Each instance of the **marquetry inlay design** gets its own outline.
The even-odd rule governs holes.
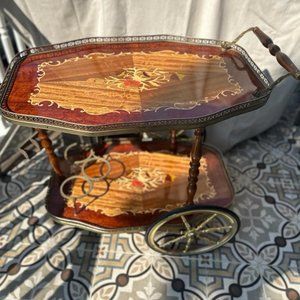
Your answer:
[[[142,213],[153,213],[156,211],[167,211],[184,205],[186,201],[186,189],[190,157],[178,156],[157,152],[151,153],[142,151],[138,152],[121,153],[113,152],[109,154],[111,163],[111,171],[109,177],[117,178],[109,182],[109,189],[106,193],[107,185],[103,180],[94,182],[93,189],[90,194],[76,200],[76,205],[79,207],[85,206],[90,210],[103,213],[108,216],[114,216],[131,213],[135,214]],[[211,199],[216,196],[216,191],[208,175],[207,164],[206,157],[201,158],[200,177],[198,187],[198,191],[195,197],[195,203]],[[82,179],[78,178],[74,182],[71,193],[71,197],[77,197],[82,195],[82,189],[86,188]],[[101,168],[101,162],[89,166],[86,170],[87,175],[91,177],[99,176],[99,171]],[[66,202],[68,207],[74,207],[74,201],[67,199]],[[117,174],[124,174],[118,178]],[[96,195],[102,195],[98,199]]]
[[[121,177],[116,180],[116,183],[125,190],[129,191],[133,191],[136,193],[141,193],[153,191],[160,186],[167,182],[171,182],[172,178],[170,175],[163,171],[159,168],[143,167],[133,167],[126,175]]]
[[[170,82],[171,73],[161,70],[157,68],[141,68],[133,67],[131,68],[124,68],[122,73],[116,76],[110,76],[105,78],[104,81],[107,87],[112,90],[116,89],[119,90],[133,90],[133,91],[137,88],[139,92],[146,90],[151,90],[156,89],[164,83]]]
[[[155,111],[159,109],[190,109],[201,104],[224,97],[241,94],[242,90],[241,86],[229,75],[225,62],[222,57],[215,55],[200,55],[188,53],[181,53],[170,50],[162,50],[147,53],[143,52],[109,53],[95,53],[62,60],[51,60],[45,61],[38,65],[37,74],[38,82],[30,96],[29,103],[40,106],[55,104],[59,107],[72,110],[77,110],[93,115],[100,115],[113,112],[123,111],[130,112]]]

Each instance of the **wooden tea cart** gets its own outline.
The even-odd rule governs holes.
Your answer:
[[[164,35],[127,37],[88,38],[59,44],[28,49],[18,54],[10,64],[1,89],[1,110],[4,117],[12,122],[37,129],[39,141],[49,157],[53,172],[46,201],[47,210],[57,222],[99,232],[116,232],[146,230],[146,241],[151,248],[161,253],[175,255],[203,253],[219,247],[234,237],[239,227],[239,218],[227,208],[235,196],[219,153],[214,148],[202,146],[205,126],[263,106],[268,99],[274,85],[290,74],[299,80],[299,71],[286,55],[258,27],[247,30],[253,31],[262,43],[289,73],[271,84],[242,47],[235,44],[245,32],[232,42]],[[53,149],[46,130],[55,130],[78,135],[107,137],[117,135],[167,130],[171,132],[171,141],[161,140],[143,141],[139,139],[103,139],[95,149],[88,149],[78,144],[69,144],[64,151],[64,157],[58,157]],[[195,129],[193,146],[187,141],[176,139],[176,131],[180,129]]]

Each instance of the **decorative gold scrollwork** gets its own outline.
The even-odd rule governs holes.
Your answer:
[[[105,195],[109,190],[110,185],[111,181],[115,180],[120,177],[124,175],[125,171],[125,166],[123,162],[117,159],[113,158],[109,155],[106,156],[106,158],[96,155],[93,149],[91,149],[88,156],[84,159],[73,162],[73,166],[77,166],[77,172],[79,167],[80,173],[76,175],[72,175],[63,181],[60,186],[60,192],[61,196],[68,200],[72,200],[74,208],[74,213],[78,214],[96,200]],[[76,180],[82,181],[81,194],[77,195],[72,194],[65,191],[66,187]],[[99,164],[99,175],[91,177],[87,172],[88,167],[95,163]],[[101,181],[107,186],[101,194],[93,194],[94,187],[94,183]],[[121,165],[121,170],[120,174],[115,175],[112,177],[109,176],[112,170],[111,163],[117,163]],[[69,153],[72,148],[76,147],[77,143],[69,144],[64,151],[64,158],[67,160],[72,161],[71,157]],[[82,204],[79,208],[78,200],[83,198],[90,195],[91,199],[88,203]]]
[[[64,180],[60,186],[60,192],[63,197],[66,198],[74,200],[80,199],[90,194],[90,193],[93,189],[93,182],[89,177],[83,176],[73,175]],[[89,188],[87,192],[83,188],[83,194],[81,195],[77,195],[75,196],[69,195],[64,192],[64,188],[66,184],[76,179],[83,179],[84,181],[89,183]]]
[[[74,162],[74,164],[81,165],[81,172],[85,178],[90,178],[91,181],[98,181],[106,179],[109,174],[110,174],[111,168],[110,162],[102,157],[95,155],[94,151],[92,150],[91,150],[89,155],[86,159]],[[103,163],[107,166],[107,170],[105,174],[103,175],[91,177],[90,176],[86,174],[86,171],[87,167],[91,165],[93,163],[101,161],[103,165]]]

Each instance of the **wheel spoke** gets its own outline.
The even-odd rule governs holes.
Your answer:
[[[210,228],[201,230],[197,230],[200,231],[202,233],[214,232],[217,231],[227,229],[232,229],[232,226],[230,225],[226,226],[214,227]]]
[[[182,215],[181,218],[187,230],[190,230],[191,228],[191,227],[186,218],[184,218],[186,217]]]
[[[186,237],[187,236],[184,235],[180,236],[174,239],[170,240],[167,242],[162,244],[161,247],[165,247],[171,244],[176,243],[176,242],[186,238]]]
[[[216,212],[215,214],[214,214],[200,224],[194,229],[197,231],[203,228],[203,227],[217,216]]]
[[[193,239],[194,238],[190,237],[187,239],[187,243],[184,250],[182,251],[185,253],[189,250],[191,243]]]
[[[162,240],[168,237],[172,237],[177,236],[179,235],[171,234],[165,234],[167,235],[163,235],[159,237],[156,241],[156,243],[158,243]]]
[[[218,241],[207,236],[203,236],[199,234],[198,233],[197,238],[201,240],[201,239],[205,240],[209,243],[212,244],[216,244],[217,242]]]

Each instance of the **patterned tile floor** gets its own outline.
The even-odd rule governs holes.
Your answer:
[[[182,258],[157,255],[145,245],[143,233],[129,234],[99,235],[55,224],[46,213],[44,203],[49,175],[49,167],[44,152],[38,154],[35,158],[13,170],[9,177],[4,177],[0,183],[0,299],[129,299],[166,299],[170,300],[181,299],[189,300],[196,299],[287,299],[300,300],[300,127],[293,125],[300,102],[298,98],[287,110],[285,114],[276,126],[260,135],[237,146],[225,155],[225,161],[235,188],[236,198],[231,208],[241,218],[241,228],[234,241],[210,253],[196,256]]]

